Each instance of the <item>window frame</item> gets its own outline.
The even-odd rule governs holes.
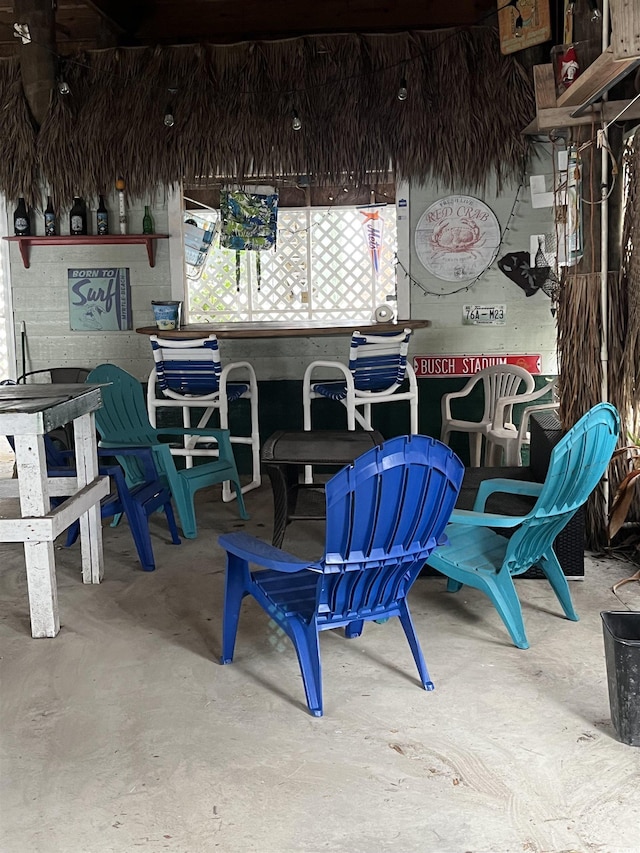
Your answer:
[[[396,266],[397,316],[400,320],[410,318],[410,280],[402,271],[402,267],[409,269],[410,239],[409,185],[407,181],[399,181],[396,185],[396,221],[397,255],[400,263]],[[171,189],[167,197],[169,235],[169,256],[171,288],[171,299],[185,301],[187,284],[184,256],[184,229],[183,188],[181,184]],[[267,322],[254,320],[256,324]],[[311,330],[313,321],[309,321]]]

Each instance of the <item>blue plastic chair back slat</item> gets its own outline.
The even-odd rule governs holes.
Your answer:
[[[219,382],[222,368],[217,338],[199,341],[199,346],[185,347],[174,349],[161,346],[157,340],[151,340],[152,351],[157,372],[157,381],[161,390],[169,390],[182,394],[200,395],[217,393],[219,389]]]
[[[541,493],[531,514],[527,517],[511,539],[506,553],[505,562],[512,574],[523,572],[540,561],[550,549],[556,537],[586,500],[603,476],[617,442],[618,432],[607,410],[595,411],[591,409],[556,446],[552,451],[548,471]]]
[[[173,543],[181,544],[171,504],[171,492],[159,479],[151,451],[138,448],[135,452],[138,457],[143,479],[140,484],[131,489],[127,486],[124,473],[119,465],[99,465],[99,473],[110,477],[115,490],[100,502],[101,518],[105,519],[124,514],[127,519],[142,568],[146,571],[152,571],[156,569],[148,522],[149,516],[158,509],[164,509]],[[48,473],[50,477],[63,476],[77,476],[73,452],[61,453],[49,436],[45,434],[44,439]],[[75,521],[69,528],[66,545],[73,545],[79,534],[79,522]],[[99,455],[116,455],[116,449],[107,453],[99,450]],[[130,454],[131,450],[120,448],[118,454]],[[51,502],[58,503],[64,498],[55,498]]]
[[[385,337],[398,337],[395,332],[388,335],[366,336],[355,333],[352,337],[349,362],[349,368],[353,375],[355,388],[362,391],[379,391],[401,384],[405,378],[408,347],[410,334],[405,335],[400,341],[384,342]]]
[[[399,616],[425,689],[433,689],[411,620],[405,597],[429,555],[443,538],[444,531],[457,499],[464,471],[461,461],[449,448],[428,436],[414,435],[394,438],[368,451],[334,476],[326,485],[326,536],[324,557],[317,561],[300,566],[300,560],[245,534],[225,534],[218,541],[228,552],[225,594],[222,662],[231,662],[242,596],[250,593],[294,642],[300,663],[309,709],[316,715],[322,715],[321,676],[317,636],[321,630],[345,625],[347,636],[358,636],[365,621]],[[265,568],[259,571],[249,571],[249,562]]]
[[[478,588],[489,596],[501,615],[515,645],[521,648],[529,648],[520,605],[511,576],[521,574],[533,566],[539,566],[547,577],[567,617],[574,621],[578,618],[573,607],[567,582],[553,549],[554,540],[588,498],[606,471],[619,438],[620,418],[614,407],[605,402],[592,407],[563,437],[552,451],[546,477],[533,508],[527,515],[518,519],[518,527],[509,539],[490,529],[497,516],[478,512],[472,517],[461,517],[447,529],[453,546],[435,550],[428,559],[429,565],[449,577],[449,589],[456,592],[465,584]],[[500,490],[523,494],[527,484],[513,480],[510,488],[500,486]]]

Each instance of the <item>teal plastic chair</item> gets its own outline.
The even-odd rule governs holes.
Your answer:
[[[86,382],[102,385],[102,407],[96,411],[96,425],[101,438],[100,446],[106,448],[129,447],[148,447],[152,449],[156,466],[160,475],[168,484],[176,507],[183,535],[187,538],[195,538],[197,534],[194,499],[197,490],[229,480],[234,485],[240,514],[243,519],[248,519],[228,430],[209,428],[205,429],[172,427],[168,428],[153,428],[149,421],[142,386],[133,376],[115,365],[102,364],[91,371]],[[218,443],[219,456],[216,460],[182,470],[177,469],[168,443],[161,443],[160,436],[183,438],[185,434],[206,436]],[[128,486],[135,486],[144,479],[144,473],[134,457],[114,454],[126,472]]]
[[[587,499],[606,471],[619,436],[620,422],[618,413],[612,405],[603,403],[597,405],[581,418],[553,449],[546,478],[543,484],[503,479],[486,480],[480,484],[473,511],[454,510],[446,532],[451,546],[436,549],[427,560],[428,565],[448,577],[447,591],[456,592],[466,585],[479,589],[488,595],[504,622],[515,645],[523,649],[528,648],[521,607],[512,578],[538,565],[549,581],[568,619],[577,621],[567,582],[553,549],[553,541]],[[527,495],[538,498],[533,508],[526,516],[506,516],[483,512],[488,497],[497,492]],[[516,529],[509,539],[493,528]]]
[[[458,496],[465,468],[449,448],[427,436],[414,435],[394,438],[364,453],[351,465],[341,470],[326,485],[326,541],[324,557],[316,561],[305,561],[244,533],[225,534],[218,539],[228,555],[223,616],[223,647],[221,663],[232,662],[242,599],[251,594],[294,644],[298,656],[309,710],[317,717],[323,713],[319,631],[343,627],[347,638],[360,636],[365,621],[384,621],[393,616],[399,618],[418,669],[421,684],[427,691],[433,688],[409,612],[406,596],[432,550],[444,542],[443,532]],[[263,569],[250,572],[251,562]]]

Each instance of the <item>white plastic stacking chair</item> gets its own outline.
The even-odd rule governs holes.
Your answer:
[[[503,364],[484,368],[473,375],[461,390],[443,395],[441,402],[442,425],[441,430],[441,442],[448,444],[452,432],[464,432],[469,434],[470,456],[471,467],[481,466],[483,441],[494,421],[494,412],[498,399],[502,397],[515,397],[522,388],[524,393],[532,393],[535,388],[535,379],[526,369],[513,365]],[[481,418],[475,422],[453,417],[451,407],[452,400],[460,400],[468,396],[479,382],[483,383],[484,407]],[[511,405],[505,409],[505,415],[509,420],[511,416]]]
[[[557,377],[537,390],[528,394],[499,398],[495,408],[493,422],[486,435],[487,446],[486,453],[488,465],[522,466],[522,448],[530,442],[529,426],[530,416],[534,413],[544,411],[557,410],[560,404],[556,398]],[[519,426],[514,425],[511,421],[511,412],[514,404],[529,403],[540,399],[551,392],[551,399],[546,402],[526,407],[523,412]]]
[[[249,436],[231,434],[231,444],[250,445],[252,457],[252,480],[241,488],[243,493],[261,485],[257,382],[254,369],[249,362],[235,362],[222,366],[216,335],[211,335],[207,338],[191,340],[163,339],[157,336],[150,337],[155,366],[149,377],[147,387],[147,402],[149,418],[152,426],[156,426],[158,408],[182,408],[184,428],[191,428],[191,408],[206,409],[195,427],[205,429],[214,412],[219,412],[219,427],[229,429],[228,405],[240,399],[248,399],[250,403],[251,432]],[[217,455],[217,449],[200,446],[206,439],[187,436],[183,447],[171,448],[172,455],[184,457],[187,468],[193,467],[193,457],[209,457]],[[223,483],[223,500],[228,501],[234,497],[228,482]],[[244,371],[243,381],[228,382],[231,371]]]

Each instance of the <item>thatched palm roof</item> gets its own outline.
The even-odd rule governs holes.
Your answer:
[[[205,45],[148,49],[110,49],[63,58],[59,72],[71,88],[68,96],[53,92],[50,111],[37,134],[30,123],[16,59],[0,63],[0,100],[4,120],[0,130],[0,188],[11,200],[22,194],[35,203],[39,195],[39,181],[51,187],[55,198],[66,203],[75,193],[90,197],[112,188],[115,176],[123,175],[132,196],[149,196],[160,184],[170,185],[186,177],[232,176],[240,182],[248,175],[305,174],[320,182],[343,182],[346,175],[362,181],[371,173],[425,179],[433,176],[444,184],[482,185],[492,171],[500,179],[520,173],[526,144],[520,132],[534,114],[532,90],[524,70],[512,56],[501,56],[495,30],[475,27],[469,30],[370,35],[337,35],[221,46]],[[396,99],[400,78],[406,78],[410,96],[403,102]],[[298,133],[291,130],[292,109],[297,111],[304,125]],[[163,120],[169,102],[176,122],[167,128]]]

